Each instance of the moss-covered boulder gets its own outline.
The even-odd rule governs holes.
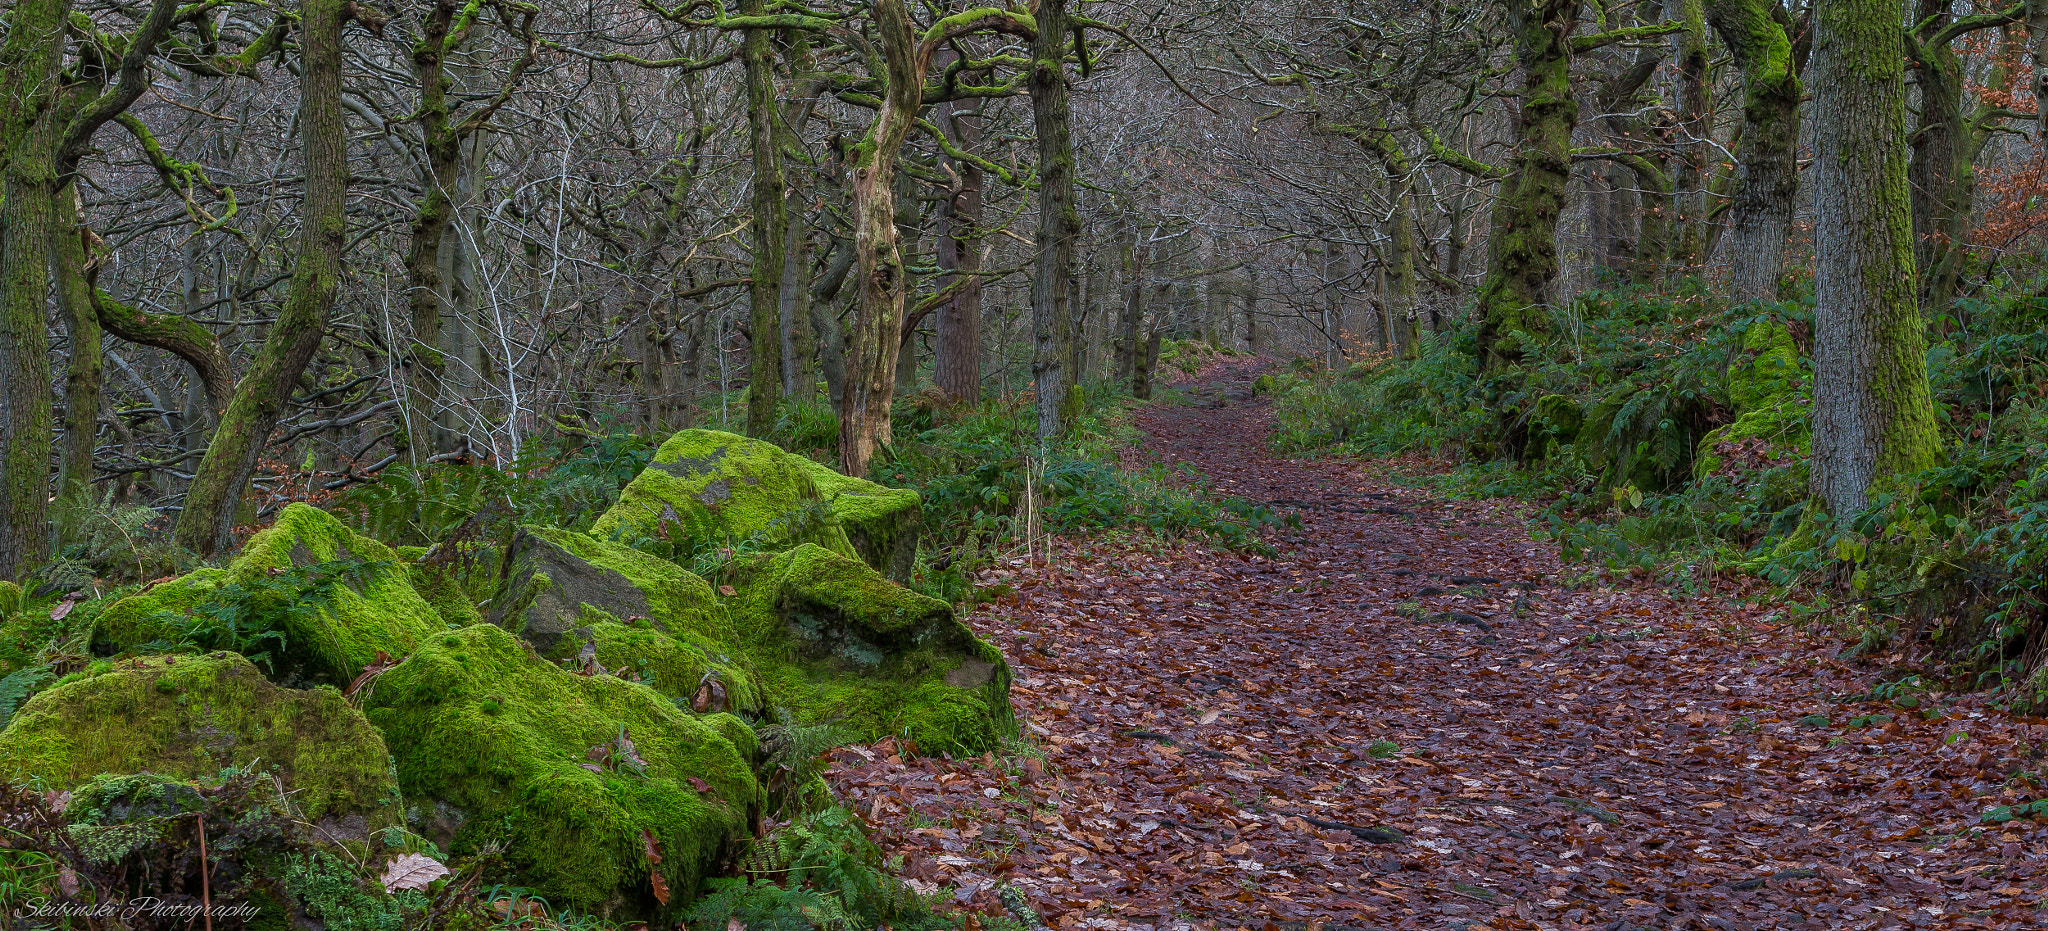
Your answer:
[[[71,676],[27,701],[0,735],[0,779],[37,778],[54,790],[76,787],[102,774],[156,773],[187,780],[216,776],[226,766],[274,768],[292,791],[293,804],[328,835],[337,839],[364,839],[370,830],[399,823],[399,801],[383,736],[335,689],[291,690],[273,684],[245,658],[228,652],[203,655],[172,655],[123,660]]]
[[[889,735],[910,737],[927,753],[971,753],[989,749],[1017,730],[1008,695],[1010,673],[1001,653],[962,624],[945,603],[899,587],[863,563],[815,546],[802,546],[786,553],[757,559],[732,606],[746,652],[755,661],[763,688],[774,703],[787,705],[803,720],[843,722],[871,739]]]
[[[646,686],[606,675],[580,675],[558,668],[497,626],[480,625],[437,636],[376,680],[364,703],[368,715],[394,750],[399,783],[410,798],[438,799],[454,830],[448,841],[458,855],[498,841],[520,882],[555,905],[591,909],[613,917],[645,917],[657,912],[650,871],[659,870],[678,907],[688,901],[730,840],[747,832],[764,797],[750,767],[758,751],[751,729],[729,714],[694,715]],[[645,852],[651,837],[662,860],[653,865]]]
[[[94,619],[90,641],[92,651],[103,656],[156,643],[172,643],[181,637],[187,627],[179,621],[192,609],[207,602],[210,595],[233,577],[226,569],[202,568],[175,579],[161,583],[109,605]]]
[[[642,539],[660,541],[682,553],[699,547],[741,544],[760,550],[777,550],[808,542],[848,556],[857,555],[801,460],[763,441],[717,431],[692,429],[678,433],[660,446],[649,466],[622,490],[620,500],[596,520],[591,532],[595,537],[635,542]]]
[[[567,631],[558,639],[547,658],[577,669],[591,661],[606,670],[645,683],[668,698],[694,701],[702,692],[704,710],[758,713],[765,709],[763,693],[744,661],[734,657],[731,643],[715,642],[688,632],[672,636],[644,618],[625,623],[586,605],[586,624]]]
[[[561,634],[600,619],[587,614],[592,607],[615,620],[651,619],[664,633],[691,633],[717,643],[731,643],[734,633],[708,582],[668,561],[618,544],[573,531],[529,526],[521,528],[508,549],[489,621],[527,640],[544,654],[551,652]]]
[[[902,584],[910,582],[924,521],[920,497],[914,490],[893,488],[843,474],[803,456],[790,457],[806,471],[844,530],[856,553],[869,565]]]
[[[1790,330],[1777,320],[1765,319],[1752,323],[1744,333],[1742,348],[1726,371],[1728,394],[1738,413],[1735,421],[1706,434],[1700,441],[1694,461],[1694,475],[1701,478],[1727,471],[1737,471],[1807,457],[1811,448],[1810,426],[1811,393],[1797,345]],[[1741,461],[1730,461],[1729,453],[1740,453]]]
[[[438,612],[413,588],[406,569],[392,550],[377,541],[357,534],[325,511],[296,502],[284,509],[272,526],[254,535],[226,570],[202,569],[111,605],[95,621],[91,639],[94,650],[102,655],[174,643],[194,629],[194,615],[207,613],[208,606],[239,606],[243,617],[271,623],[284,640],[272,669],[324,683],[347,684],[382,651],[398,658],[446,626]]]
[[[414,546],[393,546],[395,554],[403,561],[410,583],[447,625],[461,627],[482,623],[485,619],[477,604],[477,599],[463,584],[466,577],[472,575],[495,575],[487,571],[467,573],[460,571],[464,567],[459,560],[444,558],[437,548]],[[488,598],[491,592],[485,591],[483,597]]]

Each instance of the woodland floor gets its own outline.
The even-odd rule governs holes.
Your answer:
[[[1276,457],[1265,444],[1271,418],[1238,367],[1182,389],[1195,404],[1154,406],[1139,413],[1146,454],[1198,467],[1219,490],[1300,514],[1303,529],[1276,533],[1277,559],[1125,537],[1058,541],[1050,557],[991,574],[1017,591],[968,618],[1012,658],[1015,704],[1044,762],[905,760],[888,746],[841,751],[831,777],[921,889],[951,891],[962,908],[1002,915],[1001,889],[1015,889],[1054,927],[1314,929],[2048,928],[2048,827],[2029,821],[1980,826],[1984,811],[2036,798],[2016,774],[2043,771],[2048,721],[2002,715],[1971,696],[1928,696],[1917,710],[1842,697],[1869,691],[1881,668],[1833,661],[1842,644],[1732,591],[1685,595],[1645,582],[1600,582],[1530,537],[1526,511],[1512,502],[1442,500],[1415,488],[1423,463]]]

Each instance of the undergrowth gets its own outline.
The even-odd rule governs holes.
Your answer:
[[[1627,288],[1583,293],[1555,316],[1556,334],[1518,370],[1483,374],[1474,361],[1475,333],[1469,328],[1440,335],[1414,359],[1370,359],[1335,373],[1307,363],[1273,379],[1277,446],[1287,450],[1335,449],[1364,456],[1421,453],[1449,457],[1457,467],[1439,482],[1444,493],[1527,498],[1539,504],[1539,534],[1557,542],[1565,558],[1695,589],[1732,574],[1760,578],[1847,638],[1846,656],[1882,656],[1920,669],[1953,689],[1998,689],[2002,702],[2027,711],[2048,703],[2048,451],[2048,302],[2041,282],[2005,277],[1930,322],[1928,364],[1944,445],[1941,465],[1879,489],[1863,512],[1833,519],[1808,505],[1806,454],[1811,391],[1811,298],[1733,307],[1694,280],[1657,290]]]

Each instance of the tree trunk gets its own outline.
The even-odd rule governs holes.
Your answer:
[[[1246,284],[1243,296],[1243,322],[1242,327],[1246,350],[1255,355],[1262,353],[1264,348],[1258,323],[1258,308],[1261,297],[1257,268],[1249,265],[1246,270]]]
[[[1788,32],[1776,0],[1709,0],[1707,15],[1742,71],[1743,126],[1736,152],[1736,179],[1721,249],[1732,272],[1731,296],[1735,302],[1776,300],[1778,280],[1791,227],[1798,186],[1799,106],[1802,92]]]
[[[940,390],[955,403],[976,404],[981,394],[981,341],[982,284],[980,280],[984,181],[982,169],[970,162],[953,162],[958,180],[944,204],[938,235],[938,265],[948,276],[943,286],[954,288],[953,295],[938,312],[934,380]],[[970,110],[958,101],[949,104],[940,119],[941,129],[949,133],[958,149],[971,153],[978,150],[982,132],[982,118],[978,105]]]
[[[1835,516],[1846,517],[1865,506],[1871,486],[1932,465],[1939,448],[1925,365],[1924,323],[1914,300],[1915,281],[1910,203],[1907,187],[1908,138],[1903,71],[1903,29],[1897,6],[1876,0],[1822,0],[1815,12],[1814,145],[1816,248],[1815,371],[1811,489]]]
[[[4,204],[0,204],[0,580],[18,580],[48,558],[50,538],[48,521],[49,463],[53,443],[51,381],[47,326],[50,259],[58,173],[57,159],[63,121],[58,103],[65,28],[71,10],[67,0],[18,0],[4,14],[8,34],[0,49],[0,156],[4,163]]]
[[[793,403],[807,404],[816,402],[818,374],[818,339],[810,321],[811,309],[811,260],[808,237],[800,230],[786,241],[783,279],[781,289],[781,319],[785,335],[783,343],[784,392]]]
[[[2037,140],[2048,140],[2048,102],[2048,77],[2048,0],[2026,0],[2027,29],[2032,40],[2033,90],[2037,113]]]
[[[1570,37],[1579,22],[1580,0],[1534,0],[1508,5],[1515,59],[1523,79],[1513,171],[1500,185],[1492,217],[1487,273],[1479,292],[1476,311],[1480,316],[1478,346],[1483,366],[1490,371],[1519,365],[1534,339],[1552,328],[1548,310],[1559,268],[1555,229],[1563,209],[1570,176],[1569,144],[1580,110],[1570,82]]]
[[[1706,181],[1712,114],[1709,74],[1709,47],[1702,0],[1667,0],[1666,13],[1685,24],[1686,29],[1672,35],[1677,107],[1678,164],[1673,181],[1678,233],[1676,241],[1678,263],[1689,267],[1702,261],[1710,199]]]
[[[823,275],[814,281],[808,309],[811,326],[817,340],[821,375],[827,384],[828,398],[835,410],[843,408],[846,379],[846,339],[834,304],[857,259],[855,246],[852,240],[836,240],[830,262]]]
[[[776,127],[782,113],[775,83],[772,33],[765,29],[749,29],[742,43],[749,126],[752,148],[752,208],[753,258],[749,290],[751,313],[748,392],[746,433],[765,438],[774,428],[782,384],[782,319],[781,292],[788,221],[780,143],[783,135]],[[764,13],[765,0],[747,0],[740,6],[744,16]]]
[[[56,195],[51,251],[58,303],[70,343],[65,396],[64,439],[59,454],[58,500],[68,506],[59,521],[59,540],[72,540],[78,537],[78,509],[92,503],[93,465],[101,403],[102,375],[101,330],[90,292],[92,285],[87,272],[88,258],[75,185],[68,185]]]
[[[1137,391],[1135,380],[1143,350],[1141,343],[1141,330],[1145,314],[1144,250],[1137,246],[1134,231],[1127,231],[1120,236],[1119,247],[1125,271],[1125,294],[1117,325],[1115,341],[1117,350],[1115,383],[1128,386],[1135,395]]]
[[[299,113],[304,174],[303,223],[290,292],[230,401],[192,483],[173,533],[178,544],[204,555],[216,555],[230,546],[235,517],[260,453],[289,400],[295,383],[321,342],[334,302],[346,239],[345,199],[349,168],[346,158],[346,131],[341,103],[342,29],[352,4],[345,0],[305,0],[301,25],[302,69]]]
[[[1037,435],[1041,445],[1049,445],[1065,434],[1080,415],[1080,395],[1071,370],[1074,338],[1070,288],[1073,275],[1075,242],[1082,228],[1075,195],[1068,84],[1064,64],[1068,40],[1067,0],[1040,0],[1036,13],[1037,25],[1029,81],[1039,165],[1039,218],[1036,235],[1036,260],[1030,288],[1034,339],[1033,370],[1038,417]]]
[[[413,46],[413,66],[421,101],[418,112],[426,171],[423,196],[410,227],[410,241],[404,261],[408,276],[409,312],[413,337],[408,356],[412,398],[406,408],[407,435],[417,461],[454,444],[453,434],[436,419],[444,400],[445,355],[441,352],[443,317],[447,310],[448,284],[442,273],[444,240],[456,210],[455,192],[463,165],[462,138],[451,125],[447,96],[449,81],[444,65],[452,23],[458,7],[452,0],[437,0],[422,21],[423,38]]]
[[[1386,302],[1390,339],[1412,356],[1419,354],[1420,338],[1417,305],[1416,241],[1409,194],[1411,173],[1407,155],[1390,133],[1379,136],[1379,148],[1382,164],[1390,180],[1390,210],[1385,224],[1390,244],[1386,267]]]
[[[898,154],[917,117],[921,102],[923,78],[909,16],[903,0],[876,0],[875,25],[881,37],[887,84],[880,107],[866,137],[851,153],[854,244],[859,274],[856,321],[849,347],[844,401],[840,413],[839,459],[842,472],[865,477],[876,449],[891,442],[891,413],[907,274],[898,243],[893,186]]]

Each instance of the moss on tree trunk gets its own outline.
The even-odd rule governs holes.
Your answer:
[[[1569,148],[1580,110],[1570,82],[1571,34],[1578,23],[1580,0],[1538,0],[1509,6],[1514,55],[1522,81],[1513,171],[1500,185],[1490,226],[1488,270],[1478,293],[1479,349],[1484,368],[1496,370],[1519,365],[1534,339],[1550,331],[1549,305],[1559,264],[1555,234],[1570,177]]]
[[[1845,516],[1865,506],[1870,488],[1933,464],[1939,448],[1927,376],[1924,324],[1916,301],[1911,209],[1907,185],[1908,153],[1902,26],[1897,8],[1875,0],[1824,0],[1816,7],[1814,63],[1814,204],[1816,224],[1815,395],[1811,489],[1832,514]]]

